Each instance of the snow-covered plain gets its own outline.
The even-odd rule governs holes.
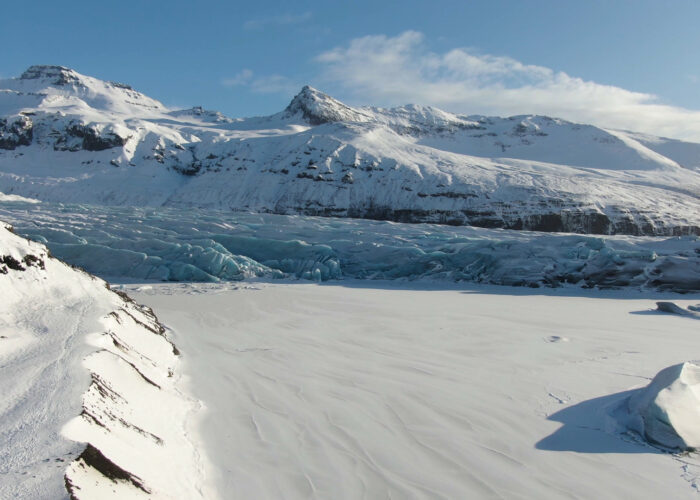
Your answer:
[[[183,352],[183,369],[190,375],[191,391],[208,406],[200,425],[212,463],[209,475],[222,498],[698,498],[700,459],[696,454],[670,454],[653,447],[622,426],[610,413],[663,368],[696,356],[700,320],[652,311],[657,300],[673,299],[681,306],[698,303],[700,295],[677,296],[649,292],[552,290],[482,286],[460,288],[436,284],[350,281],[333,284],[265,282],[123,285],[124,290],[157,311]]]

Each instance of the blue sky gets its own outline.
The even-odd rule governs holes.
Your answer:
[[[30,64],[62,64],[88,75],[125,82],[171,106],[202,105],[236,117],[280,111],[299,88],[308,83],[351,104],[393,105],[414,102],[463,113],[500,114],[539,113],[623,128],[632,128],[700,139],[700,73],[700,1],[605,0],[459,1],[249,2],[122,0],[115,2],[13,2],[3,6],[0,37],[4,49],[0,64],[0,77],[18,76]]]

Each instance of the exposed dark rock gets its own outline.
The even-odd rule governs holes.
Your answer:
[[[82,149],[89,151],[100,151],[116,147],[124,146],[130,137],[122,137],[113,132],[103,132],[99,130],[94,126],[79,124],[72,124],[65,130],[68,134],[75,137],[82,138]]]
[[[0,264],[4,265],[9,269],[19,271],[25,271],[26,268],[22,266],[20,261],[9,255],[0,256]]]
[[[78,467],[90,467],[96,470],[106,477],[116,483],[121,481],[129,483],[147,494],[152,493],[145,485],[142,479],[120,467],[104,455],[99,449],[95,448],[92,444],[88,444],[86,448],[77,459]],[[80,490],[65,476],[65,485],[71,500],[80,500]]]
[[[50,79],[53,85],[61,86],[71,84],[80,83],[79,79],[76,73],[69,68],[61,66],[43,65],[35,65],[28,68],[19,78],[26,80],[33,79]]]
[[[671,236],[682,231],[682,235],[700,235],[700,227],[690,226],[677,227],[660,225],[649,227],[633,225],[623,226],[627,231],[620,231],[607,215],[589,210],[564,209],[559,211],[550,210],[539,214],[519,215],[517,207],[505,205],[492,208],[487,205],[480,208],[458,210],[422,209],[398,209],[369,203],[365,205],[356,205],[347,209],[318,207],[314,205],[277,207],[273,212],[283,214],[292,211],[303,215],[345,217],[408,223],[432,223],[459,226],[470,226],[494,229],[498,228],[547,232],[566,232],[584,234],[641,234],[663,236]],[[309,174],[302,172],[296,176],[302,178],[315,179]],[[421,198],[432,196],[424,193],[416,193]],[[466,198],[471,198],[467,193]]]
[[[304,86],[298,95],[294,97],[283,113],[288,116],[293,116],[299,114],[311,125],[320,125],[326,123],[345,121],[366,121],[367,117],[363,114],[335,99],[309,86]]]
[[[33,123],[29,116],[23,115],[19,115],[12,119],[0,118],[0,149],[13,150],[19,146],[29,146],[33,138]]]
[[[31,254],[27,254],[23,259],[23,261],[27,267],[37,267],[44,271],[45,267],[44,261],[40,258],[36,256]]]

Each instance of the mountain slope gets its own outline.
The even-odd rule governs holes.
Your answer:
[[[19,78],[0,81],[0,188],[2,192],[53,201],[118,205],[185,206],[265,212],[359,217],[411,222],[430,222],[551,231],[671,235],[700,233],[700,145],[627,132],[613,131],[542,116],[500,118],[456,115],[429,107],[413,105],[390,109],[352,108],[310,87],[304,87],[284,111],[271,116],[235,120],[201,108],[174,111],[122,84],[104,82],[61,67],[34,66]]]
[[[15,236],[3,222],[0,226],[0,287],[3,299],[0,305],[0,363],[3,375],[0,379],[0,476],[0,498],[64,498],[81,499],[122,497],[201,498],[201,460],[185,429],[185,420],[198,405],[181,393],[177,352],[163,334],[164,330],[150,310],[109,289],[105,282],[52,258],[44,246]]]

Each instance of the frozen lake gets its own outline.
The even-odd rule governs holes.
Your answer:
[[[343,284],[257,283],[124,285],[127,293],[156,310],[183,353],[183,367],[193,393],[207,408],[198,426],[210,464],[209,479],[224,498],[695,498],[700,461],[695,455],[665,454],[617,428],[607,409],[649,381],[660,369],[695,356],[699,322],[691,318],[652,312],[655,300],[668,300],[668,294],[550,290],[481,286],[467,289],[350,281]],[[683,306],[700,301],[695,294],[677,302]]]

